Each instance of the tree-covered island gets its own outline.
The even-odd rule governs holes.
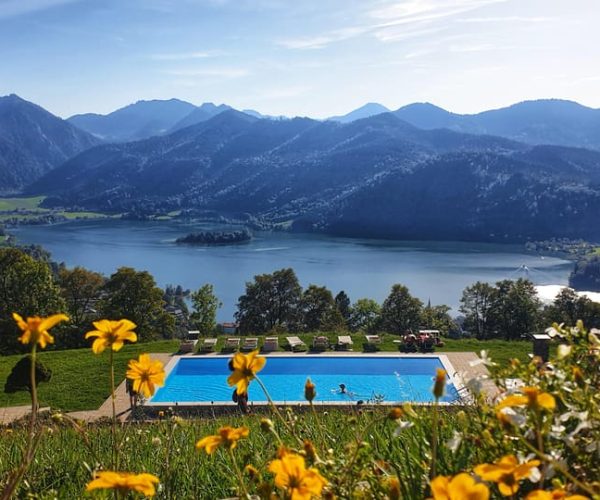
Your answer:
[[[176,239],[177,244],[210,245],[225,245],[249,242],[252,238],[252,233],[246,228],[240,230],[226,231],[205,231],[194,233],[190,233],[185,236]]]

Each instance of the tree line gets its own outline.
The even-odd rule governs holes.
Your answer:
[[[570,289],[563,290],[552,304],[544,307],[537,297],[532,283],[526,280],[501,281],[493,285],[479,282],[465,289],[462,296],[459,317],[451,318],[449,306],[424,304],[402,284],[394,284],[382,304],[370,298],[359,298],[353,302],[343,290],[334,295],[327,287],[312,284],[303,290],[293,269],[288,268],[257,276],[246,284],[244,293],[239,297],[235,318],[241,334],[259,334],[273,332],[351,331],[400,333],[421,328],[440,330],[442,334],[461,335],[465,332],[480,339],[500,338],[513,339],[535,332],[555,321],[574,325],[578,318],[591,327],[600,327],[600,305],[577,295]],[[169,285],[163,290],[158,286],[150,273],[123,266],[109,277],[80,267],[69,269],[50,260],[48,253],[38,247],[22,248],[0,248],[0,354],[22,352],[12,313],[17,312],[23,316],[48,315],[59,311],[69,314],[71,321],[60,326],[55,348],[68,348],[88,346],[81,333],[90,329],[92,322],[100,318],[127,318],[136,323],[140,341],[183,336],[188,329],[198,329],[203,335],[215,332],[217,311],[222,305],[211,284],[204,284],[193,292]]]

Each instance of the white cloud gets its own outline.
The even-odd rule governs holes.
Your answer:
[[[240,78],[249,75],[250,73],[247,69],[231,67],[230,68],[224,67],[220,67],[218,68],[201,68],[183,69],[169,70],[164,73],[169,75],[183,77],[207,77],[223,79],[229,79]]]
[[[195,59],[201,59],[215,57],[217,54],[213,52],[203,52],[191,52],[169,53],[163,53],[151,54],[149,57],[154,60],[163,61],[175,61]]]
[[[69,3],[81,0],[2,0],[0,3],[0,19],[12,17],[24,14],[43,10]]]
[[[448,18],[487,6],[508,1],[509,0],[409,0],[402,2],[388,2],[382,7],[370,10],[365,13],[365,17],[370,18],[371,23],[332,30],[310,36],[285,39],[276,42],[281,46],[291,49],[321,49],[333,43],[343,41],[368,34],[372,35],[380,41],[385,42],[398,41],[430,34],[447,28],[439,22]]]
[[[537,17],[515,16],[498,16],[496,17],[473,17],[469,18],[457,19],[458,22],[465,23],[491,23],[514,22],[535,23],[546,22],[556,20],[552,17]]]

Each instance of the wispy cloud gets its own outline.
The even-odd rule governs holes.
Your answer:
[[[215,52],[201,51],[197,51],[195,52],[164,53],[151,54],[149,57],[154,60],[161,61],[178,61],[185,60],[202,59],[214,57],[220,55]]]
[[[505,22],[530,23],[536,23],[547,22],[555,20],[557,18],[549,17],[539,17],[531,16],[533,17],[521,16],[498,16],[494,17],[473,17],[467,18],[457,19],[458,22],[465,23],[501,23]]]
[[[505,2],[506,0],[411,0],[403,3],[394,2],[384,7],[372,10],[368,13],[372,18],[381,22],[380,27],[422,23],[428,21],[437,21],[470,11],[494,4]]]
[[[72,3],[81,0],[2,0],[0,3],[0,19],[7,18],[43,10],[69,3]]]
[[[349,27],[331,31],[324,34],[312,36],[286,39],[280,40],[277,43],[281,46],[292,49],[320,49],[332,43],[342,41],[362,35],[368,32],[371,28],[367,26],[357,26],[355,27]]]
[[[247,69],[234,67],[219,67],[217,68],[198,68],[180,69],[168,70],[164,72],[169,75],[181,77],[207,77],[223,79],[229,79],[240,78],[249,75],[250,73]]]
[[[340,42],[364,35],[371,35],[383,42],[399,41],[431,34],[446,28],[440,21],[487,6],[508,1],[509,0],[408,0],[403,2],[389,1],[382,6],[366,11],[365,17],[372,19],[370,23],[343,28],[320,33],[310,36],[285,39],[276,42],[281,46],[291,49],[321,49],[333,43]]]

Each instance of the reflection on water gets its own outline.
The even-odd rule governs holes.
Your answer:
[[[69,266],[81,265],[108,275],[123,265],[151,272],[161,287],[167,284],[180,284],[185,288],[196,289],[205,283],[212,283],[223,304],[218,316],[221,321],[232,320],[238,297],[244,292],[244,284],[256,275],[287,267],[293,267],[304,287],[312,283],[328,286],[334,293],[344,289],[353,301],[364,296],[383,302],[393,283],[404,283],[413,294],[425,302],[449,304],[456,312],[463,289],[478,280],[492,282],[521,276],[528,277],[537,284],[566,284],[573,264],[564,260],[527,254],[518,246],[453,242],[403,242],[341,238],[310,234],[258,233],[250,243],[227,246],[203,247],[176,245],[173,240],[190,232],[215,227],[207,224],[191,225],[166,221],[157,222],[111,221],[74,222],[47,226],[24,226],[13,231],[21,242],[40,244],[49,250],[56,261],[63,261]]]

